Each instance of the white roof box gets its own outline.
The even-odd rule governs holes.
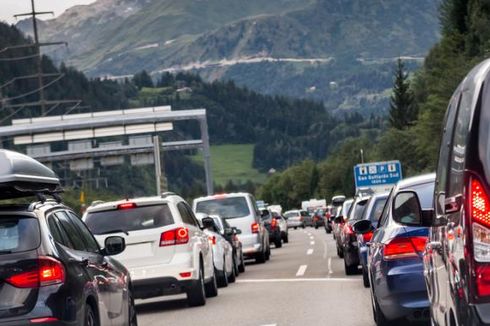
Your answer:
[[[31,196],[39,193],[44,194],[54,193],[60,191],[60,181],[54,172],[46,166],[31,158],[23,154],[7,150],[0,150],[0,199],[6,199]]]

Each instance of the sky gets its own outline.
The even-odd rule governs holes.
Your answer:
[[[0,20],[5,21],[9,23],[15,23],[16,19],[12,16],[15,14],[24,13],[31,11],[31,0],[0,0]],[[53,11],[57,17],[59,15],[66,9],[78,4],[86,4],[91,3],[96,1],[94,0],[35,0],[36,11]],[[47,15],[42,17],[46,18],[44,19],[51,17]]]

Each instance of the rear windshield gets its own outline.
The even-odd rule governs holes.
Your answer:
[[[365,208],[366,208],[367,200],[362,200],[364,201],[357,202],[352,209],[354,210],[350,213],[350,215],[349,220],[353,221],[355,220],[359,220],[362,218]]]
[[[251,214],[246,200],[244,197],[233,197],[231,198],[215,199],[198,202],[196,206],[196,211],[201,213],[205,213],[209,215],[218,215],[226,219],[244,217]]]
[[[293,217],[297,217],[300,216],[299,212],[287,212],[289,213],[285,213],[284,217],[287,218]]]
[[[129,209],[105,211],[87,213],[85,222],[93,234],[104,234],[116,232],[125,232],[149,229],[161,227],[173,224],[174,220],[167,203],[161,205],[145,206]]]
[[[40,233],[39,224],[37,220],[33,218],[8,216],[10,217],[0,217],[0,255],[5,254],[15,253],[33,250],[39,247],[40,243]]]

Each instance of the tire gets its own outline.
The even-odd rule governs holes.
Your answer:
[[[345,258],[344,260],[344,264],[345,274],[348,275],[354,275],[358,273],[358,266],[356,265],[347,265]]]
[[[305,229],[305,225],[303,223],[302,228]]]
[[[134,304],[134,298],[132,294],[131,290],[129,290],[128,293],[129,313],[128,311],[129,326],[136,326],[138,325],[137,320],[137,315]]]
[[[239,269],[238,263],[236,259],[236,255],[234,252],[233,257],[233,270],[235,277],[238,277],[240,272]]]
[[[271,254],[271,250],[270,245],[269,245],[266,251],[265,256],[266,254],[265,258],[266,256],[266,261],[270,260]]]
[[[338,246],[337,244],[337,254],[339,258],[344,258],[343,252]]]
[[[244,262],[243,251],[241,255],[241,260],[239,266],[238,264],[238,269],[240,273],[244,273],[245,271],[245,264]]]
[[[260,251],[262,252],[257,253],[255,259],[257,261],[255,262],[260,264],[265,263],[266,259],[266,255],[265,251]]]
[[[295,231],[297,228],[298,227],[294,227]]]
[[[204,286],[205,288],[205,296],[208,297],[216,297],[218,294],[218,287],[217,283],[216,272],[214,271],[212,279],[207,284],[206,282]]]
[[[274,241],[275,248],[281,248],[282,246],[282,241],[280,237],[277,237]]]
[[[374,320],[377,326],[390,326],[394,325],[394,323],[387,320],[386,318],[380,309],[379,306],[371,294],[373,314]]]
[[[86,303],[85,309],[84,326],[97,326],[99,325],[95,311],[93,309],[90,304]]]
[[[287,232],[283,240],[284,243],[288,243],[289,241]]]
[[[226,269],[226,262],[224,258],[223,259],[223,271],[220,272],[215,269],[215,275],[219,275],[218,276],[217,284],[219,288],[223,288],[228,286],[229,282],[228,275],[228,273]]]
[[[331,234],[332,233],[332,229],[328,227],[326,227],[326,232],[327,234]]]
[[[363,284],[365,288],[369,288],[370,287],[370,283],[368,273],[367,268],[363,266],[362,270],[363,280]]]
[[[319,228],[318,225],[315,225],[315,229],[318,229]]]
[[[203,269],[201,265],[199,268],[199,278],[187,291],[187,301],[189,306],[194,307],[200,306],[204,306],[206,302],[206,296],[208,293],[208,286],[205,286],[204,280]],[[215,282],[215,277],[213,277],[213,278]]]
[[[236,268],[235,269],[236,264],[234,258],[233,260],[233,264],[232,271],[230,275],[229,277],[228,275],[228,279],[229,283],[235,283],[236,279],[236,277],[238,274],[238,272]]]

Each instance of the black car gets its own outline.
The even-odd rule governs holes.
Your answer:
[[[233,249],[233,258],[234,260],[233,265],[236,270],[236,274],[245,272],[245,266],[242,245],[238,237],[239,234],[241,234],[241,230],[231,226],[224,218],[217,216],[210,216],[213,218],[218,229],[217,231],[232,245]]]
[[[0,164],[2,172],[0,176],[0,200],[11,200],[15,198],[37,196],[37,201],[27,204],[18,205],[6,204],[0,206],[0,324],[4,326],[41,324],[46,325],[137,325],[129,273],[124,267],[109,256],[121,253],[125,248],[124,238],[118,237],[109,237],[105,243],[105,248],[101,249],[87,227],[70,208],[62,204],[57,194],[59,182],[54,173],[46,167],[24,155],[0,149]],[[53,196],[54,200],[46,198]]]
[[[356,197],[349,211],[347,219],[340,232],[340,238],[341,250],[343,254],[345,274],[349,275],[357,274],[360,263],[359,251],[357,239],[357,235],[353,228],[353,224],[362,219],[363,213],[366,208],[369,197]]]
[[[429,220],[430,229],[428,244],[424,258],[425,279],[431,305],[431,317],[434,325],[490,325],[490,60],[486,60],[471,71],[456,90],[450,102],[446,113],[436,176],[436,185],[434,201],[435,213]],[[418,206],[412,214],[420,214]]]
[[[274,243],[275,247],[277,248],[281,248],[282,246],[282,237],[280,228],[278,224],[278,222],[271,212],[267,210],[262,210],[262,217],[261,217],[265,227],[268,231],[269,235],[269,242]]]

